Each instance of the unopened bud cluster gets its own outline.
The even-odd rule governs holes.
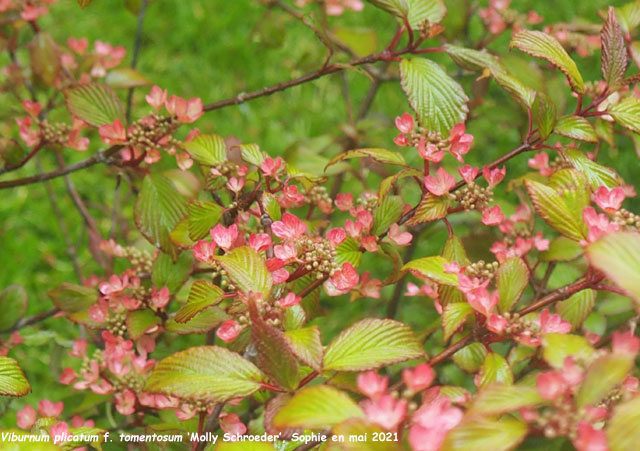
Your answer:
[[[128,259],[134,271],[138,273],[151,273],[153,265],[153,257],[149,252],[145,250],[141,250],[135,247],[129,246],[124,248],[122,256],[123,257]]]
[[[334,258],[337,253],[327,240],[321,239],[321,240],[304,237],[300,239],[301,258],[306,270],[315,273],[318,280],[333,275],[334,271],[338,270],[340,267]]]
[[[621,226],[626,227],[635,227],[636,229],[640,229],[640,216],[625,209],[621,208],[614,213],[612,217],[613,221]]]
[[[41,139],[44,144],[66,146],[69,138],[69,134],[71,131],[71,127],[67,124],[59,122],[51,124],[47,120],[39,121]]]
[[[465,185],[461,188],[450,195],[453,199],[460,203],[463,208],[467,211],[474,210],[485,210],[493,201],[493,193],[491,189],[483,187],[473,182],[472,183]]]
[[[472,263],[465,268],[465,275],[472,277],[476,277],[484,279],[491,279],[494,277],[499,265],[498,261],[490,262],[484,262],[484,260],[479,260],[479,261]]]
[[[143,152],[153,151],[157,149],[160,141],[164,139],[162,147],[173,148],[179,145],[179,141],[175,140],[171,135],[176,131],[180,124],[175,118],[169,117],[164,117],[154,113],[150,116],[152,120],[147,117],[134,122],[129,129],[127,134],[128,140],[130,145]]]

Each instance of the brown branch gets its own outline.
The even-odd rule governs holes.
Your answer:
[[[39,143],[24,157],[20,162],[15,165],[9,166],[5,168],[0,168],[0,175],[9,172],[14,171],[22,167],[29,161],[44,147],[43,143]]]
[[[301,299],[305,297],[327,280],[327,276],[324,277],[320,279],[317,279],[311,283],[299,292],[298,295]]]
[[[203,433],[212,432],[219,428],[219,417],[224,407],[224,403],[218,403],[208,418],[204,429]],[[194,449],[196,451],[202,451],[206,447],[207,443],[206,441],[200,441]]]
[[[148,2],[147,0],[142,0],[138,14],[137,21],[132,60],[131,65],[132,70],[136,68],[141,45],[142,29]],[[132,87],[128,90],[126,102],[126,118],[128,124],[131,118],[131,113],[134,89],[136,88]]]
[[[457,342],[451,345],[428,361],[430,365],[436,365],[442,362],[450,357],[458,351],[463,348],[472,341],[474,335],[468,335]]]
[[[4,330],[0,331],[0,333],[6,333],[13,332],[27,326],[32,325],[49,318],[60,312],[60,310],[56,307],[51,309],[32,316],[30,317],[24,318],[15,323],[11,328]]]

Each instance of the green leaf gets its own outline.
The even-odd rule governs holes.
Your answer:
[[[201,311],[185,322],[177,322],[175,317],[168,320],[165,325],[166,331],[175,333],[180,335],[195,334],[203,334],[208,332],[219,326],[221,323],[229,318],[225,311],[216,306],[212,306]]]
[[[542,340],[543,352],[543,357],[545,361],[555,368],[562,368],[566,357],[571,356],[580,361],[588,358],[593,354],[594,349],[584,337],[575,335],[550,333],[545,335]]]
[[[105,82],[110,86],[114,88],[132,88],[150,85],[151,83],[144,75],[137,70],[132,68],[117,68],[119,69],[114,69],[108,72],[105,78]]]
[[[601,32],[601,43],[602,45],[601,58],[602,71],[603,77],[609,87],[613,90],[617,88],[624,77],[627,68],[628,60],[626,48],[621,28],[616,18],[614,7],[609,7],[607,18]]]
[[[481,450],[504,451],[515,449],[518,444],[524,439],[527,433],[527,425],[521,421],[510,418],[505,418],[498,420],[486,418],[477,418],[469,417],[448,433],[440,450],[443,451],[477,451]]]
[[[236,287],[246,294],[250,292],[261,293],[264,300],[268,300],[273,281],[271,275],[266,266],[265,260],[253,248],[246,246],[242,246],[234,249],[228,253],[222,256],[216,256],[215,258],[227,272],[228,276],[233,282]]]
[[[598,140],[595,130],[590,122],[585,118],[578,116],[564,116],[559,118],[555,126],[554,131],[559,134],[570,138],[590,142],[597,142]]]
[[[640,133],[640,99],[633,96],[629,96],[618,103],[609,108],[608,112],[616,121],[620,125],[636,133]]]
[[[576,218],[562,196],[552,188],[541,183],[531,180],[524,180],[525,186],[531,198],[536,210],[547,223],[556,230],[571,239],[579,241],[585,238],[585,228],[584,223]]]
[[[304,308],[298,304],[285,309],[283,316],[283,328],[287,331],[295,330],[301,328],[305,324],[306,320],[306,314]]]
[[[446,43],[443,47],[445,51],[454,61],[457,64],[465,69],[476,71],[480,71],[486,68],[499,65],[500,63],[498,58],[494,55],[485,50],[476,50]]]
[[[47,293],[56,307],[67,313],[76,313],[87,309],[97,302],[99,295],[98,291],[94,288],[65,282]]]
[[[456,235],[449,235],[446,240],[443,249],[442,255],[447,261],[454,262],[454,261],[458,263],[462,266],[467,266],[470,262],[466,253],[462,240]]]
[[[637,281],[640,273],[640,234],[633,232],[617,232],[605,235],[597,241],[587,246],[586,255],[591,265],[602,272],[612,281],[636,301],[636,307],[640,309],[640,285]]]
[[[299,381],[299,370],[297,361],[288,341],[285,337],[282,331],[270,325],[261,317],[255,302],[250,301],[249,308],[251,323],[251,341],[255,347],[257,355],[255,360],[258,367],[263,371],[279,386],[290,391],[294,390],[297,386]]]
[[[556,123],[556,107],[546,94],[539,92],[536,95],[533,105],[533,112],[538,128],[538,133],[543,140],[549,137],[553,130]]]
[[[184,147],[194,160],[201,164],[209,166],[214,166],[227,160],[227,155],[226,146],[224,140],[221,136],[214,134],[203,134],[196,136],[192,141],[183,143]]]
[[[572,324],[572,328],[575,330],[579,328],[592,311],[595,303],[597,292],[591,289],[585,289],[576,293],[567,299],[558,303],[556,306],[556,312],[565,320]]]
[[[238,354],[217,346],[199,346],[177,352],[159,362],[152,372],[145,386],[145,391],[175,396],[187,400],[214,402],[224,402],[230,399],[249,396],[259,389],[265,377],[257,367]]]
[[[187,202],[179,193],[171,180],[161,174],[149,174],[144,179],[143,184],[135,205],[134,214],[135,221],[138,228],[148,241],[168,254],[175,260],[178,252],[175,246],[170,239],[170,233],[187,213]]]
[[[442,315],[443,339],[446,341],[465,323],[468,317],[474,313],[473,309],[467,302],[457,302],[455,303],[448,303],[445,307]]]
[[[337,264],[340,266],[345,262],[349,262],[356,268],[359,266],[362,258],[362,254],[359,243],[353,237],[348,237],[336,247],[336,254],[334,258]]]
[[[262,195],[262,205],[265,211],[270,217],[273,221],[277,221],[281,219],[282,214],[280,205],[278,201],[274,195],[270,193],[265,191]]]
[[[364,418],[364,414],[358,405],[346,394],[334,388],[324,385],[319,385],[305,388],[297,393],[275,416],[272,423],[278,429],[291,428],[320,429],[329,428],[351,418]]]
[[[574,260],[583,254],[583,248],[575,241],[563,236],[560,236],[551,241],[548,250],[540,253],[540,261],[559,261],[566,262]]]
[[[59,48],[51,35],[45,32],[37,32],[29,45],[30,57],[30,66],[34,75],[47,86],[53,86],[57,79],[61,69],[60,54]]]
[[[531,108],[535,101],[536,92],[527,86],[521,81],[510,73],[502,64],[489,67],[488,69],[495,81],[504,89],[522,106],[526,109]]]
[[[421,23],[426,20],[431,24],[439,23],[446,14],[447,10],[443,0],[406,0],[408,7],[408,21],[410,25],[414,30],[418,30]]]
[[[209,233],[210,229],[214,227],[218,222],[223,212],[223,208],[213,202],[198,200],[193,200],[188,207],[188,230],[189,236],[192,240],[197,241],[206,237]]]
[[[221,288],[206,280],[196,280],[191,286],[187,301],[176,313],[174,318],[177,323],[186,323],[199,313],[208,307],[218,304],[222,299],[224,292]]]
[[[5,396],[17,397],[24,396],[31,391],[31,387],[17,361],[11,358],[3,356],[0,356],[0,395]]]
[[[536,388],[523,385],[512,385],[500,383],[496,383],[487,387],[478,394],[472,404],[468,411],[469,414],[480,415],[494,415],[512,412],[524,407],[532,407],[543,403]]]
[[[592,190],[596,190],[599,186],[606,186],[609,188],[620,186],[623,182],[622,178],[618,175],[616,171],[608,167],[602,165],[590,159],[580,150],[567,148],[562,151],[565,157],[573,166],[577,170],[584,175]]]
[[[537,31],[522,30],[514,35],[510,43],[510,47],[516,47],[527,54],[544,59],[563,72],[573,90],[580,94],[584,92],[584,83],[581,75],[575,63],[567,53],[560,43],[552,36],[543,32]]]
[[[458,278],[457,274],[447,273],[444,269],[444,265],[451,262],[440,256],[432,256],[413,260],[405,264],[402,269],[407,270],[416,271],[425,277],[437,283],[447,285],[454,286],[458,286]]]
[[[430,194],[423,197],[414,215],[406,224],[410,226],[433,221],[446,217],[449,208],[453,202],[449,197],[445,196],[438,197]]]
[[[577,404],[578,408],[582,408],[588,405],[596,406],[605,398],[610,394],[612,390],[621,384],[626,377],[633,366],[633,356],[628,354],[620,354],[613,353],[601,357],[591,364],[587,370],[583,381],[577,395]]]
[[[615,8],[616,15],[621,27],[624,32],[628,33],[633,31],[640,23],[640,4],[634,0],[618,8]]]
[[[421,58],[408,59],[401,60],[401,83],[412,107],[417,114],[419,124],[430,131],[440,132],[444,137],[448,136],[449,132],[454,125],[465,121],[468,111],[467,103],[468,99],[461,86],[454,80],[435,62]]]
[[[346,159],[361,158],[368,157],[380,163],[397,165],[406,166],[406,162],[401,154],[397,152],[393,152],[382,148],[363,148],[359,149],[349,150],[338,155],[331,159],[326,165],[325,170],[329,167],[337,163]]]
[[[527,266],[521,258],[515,257],[507,260],[500,265],[496,274],[497,286],[499,293],[499,302],[498,307],[500,312],[504,313],[510,311],[512,307],[516,304],[529,284],[529,280],[530,274]]]
[[[611,451],[627,451],[635,449],[640,441],[640,428],[637,427],[640,422],[640,397],[636,396],[630,400],[620,404],[614,407],[612,417],[607,423],[607,441]]]
[[[351,419],[343,422],[332,428],[332,432],[334,436],[341,436],[345,438],[345,442],[329,440],[326,443],[326,451],[397,451],[398,447],[397,443],[391,440],[387,441],[380,439],[385,436],[385,431],[380,426],[361,419]],[[350,440],[350,437],[355,437],[362,438],[362,441]],[[378,440],[375,440],[374,434],[376,434]]]
[[[285,337],[288,341],[293,353],[301,360],[315,370],[318,371],[322,368],[323,354],[323,347],[321,341],[320,329],[316,325],[311,327],[289,330],[284,333]]]
[[[154,312],[148,309],[143,310],[129,311],[126,319],[127,329],[131,339],[136,340],[146,333],[150,329],[160,323],[160,318],[154,314]]]
[[[182,252],[175,263],[174,263],[169,255],[165,254],[160,254],[154,263],[151,276],[152,284],[159,289],[161,289],[166,286],[171,293],[176,293],[185,282],[191,274],[194,262],[193,256],[191,252]]]
[[[420,343],[411,329],[404,324],[393,320],[365,319],[346,329],[329,344],[326,350],[324,360],[324,369],[338,371],[361,371],[376,368],[398,362],[424,356],[424,352]]]
[[[371,231],[371,235],[379,235],[382,233],[387,231],[391,225],[395,223],[401,218],[404,207],[404,202],[400,196],[387,196],[375,210],[373,216],[373,225]]]
[[[474,373],[480,369],[485,360],[485,358],[488,352],[485,346],[479,342],[475,342],[463,348],[455,353],[452,358],[455,364],[462,369],[470,373]]]
[[[64,92],[66,98],[66,102],[69,112],[91,125],[98,127],[107,124],[112,124],[117,118],[124,126],[126,123],[123,104],[111,88],[106,85],[93,83],[67,88]]]
[[[480,370],[478,382],[478,388],[481,389],[497,382],[503,383],[510,386],[513,382],[513,374],[507,360],[499,354],[491,352],[486,355],[485,360]]]
[[[9,329],[25,315],[27,306],[27,294],[24,288],[20,285],[10,285],[0,293],[0,312],[2,312],[2,316],[0,316],[0,331]]]
[[[240,145],[242,158],[245,161],[256,166],[260,166],[266,157],[257,144],[252,143],[250,144],[244,144]]]
[[[406,0],[366,0],[375,6],[384,10],[391,14],[396,16],[400,18],[407,17],[408,11],[408,5]]]

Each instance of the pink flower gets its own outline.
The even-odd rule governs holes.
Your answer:
[[[435,373],[432,367],[426,363],[422,363],[413,368],[414,369],[407,368],[403,370],[402,377],[405,384],[411,391],[418,392],[425,389],[431,385],[435,377]]]
[[[22,11],[21,14],[22,19],[29,21],[35,21],[38,17],[47,13],[48,9],[43,6],[36,7],[32,5],[26,5]]]
[[[543,176],[548,176],[553,173],[553,169],[549,167],[549,158],[548,154],[544,152],[540,152],[532,158],[528,160],[528,164],[531,168],[538,169]]]
[[[177,155],[176,156],[176,162],[179,168],[183,171],[185,171],[192,167],[193,163],[194,163],[190,156],[187,152],[182,152]]]
[[[298,304],[301,302],[302,298],[294,293],[293,292],[289,292],[284,298],[279,301],[280,306],[284,308],[290,307]]]
[[[458,171],[462,178],[468,184],[472,184],[477,177],[479,172],[479,167],[473,167],[467,164],[461,167],[458,167]]]
[[[567,388],[564,380],[561,375],[555,372],[546,372],[539,375],[536,381],[536,385],[538,392],[543,399],[550,400],[554,400],[563,394]]]
[[[346,238],[346,231],[342,228],[335,228],[327,231],[327,239],[332,246],[332,247],[336,247],[343,242]]]
[[[37,118],[38,114],[42,111],[42,106],[39,102],[35,102],[28,100],[26,100],[22,102],[23,109],[24,108],[32,117]]]
[[[625,193],[622,187],[617,187],[610,190],[605,186],[600,186],[593,195],[593,199],[598,206],[609,213],[619,210],[625,198]]]
[[[36,421],[37,415],[35,410],[32,406],[27,405],[17,413],[17,425],[22,429],[27,430],[31,428]]]
[[[62,443],[67,441],[69,437],[69,429],[67,423],[63,422],[59,422],[50,427],[50,435],[54,444]]]
[[[395,118],[395,124],[399,131],[405,134],[413,133],[414,127],[414,119],[412,115],[408,113],[404,113],[404,114],[400,116]]]
[[[222,430],[226,433],[233,435],[242,435],[247,432],[247,428],[240,420],[237,414],[230,413],[232,414],[227,414],[221,415],[220,420],[220,426]]]
[[[124,144],[127,140],[127,136],[126,131],[123,125],[119,119],[115,119],[113,124],[108,124],[102,125],[99,129],[99,133],[102,141],[109,145]]]
[[[635,356],[640,350],[640,338],[634,336],[632,332],[628,331],[623,332],[619,331],[615,331],[612,335],[612,348],[614,353],[625,354]]]
[[[424,184],[428,191],[437,196],[441,196],[449,192],[451,188],[455,185],[455,178],[448,173],[445,169],[441,167],[437,171],[435,177],[431,175],[424,177]]]
[[[499,299],[499,295],[497,290],[490,294],[488,290],[484,287],[480,287],[466,293],[467,300],[473,309],[481,313],[486,317],[489,317],[492,311],[498,303]]]
[[[88,149],[89,143],[89,139],[81,136],[81,131],[78,129],[72,130],[69,134],[67,142],[68,146],[76,150],[80,151],[84,151]]]
[[[592,425],[585,421],[581,421],[578,425],[578,434],[577,439],[573,440],[573,445],[576,447],[577,451],[609,451],[609,447],[605,431],[600,429],[595,429]]]
[[[216,334],[219,338],[225,342],[229,343],[236,339],[239,334],[241,330],[241,326],[234,320],[230,319],[223,322],[217,330]]]
[[[162,89],[158,86],[154,85],[151,89],[149,94],[145,98],[148,104],[156,110],[160,110],[165,103],[167,99],[167,91]]]
[[[534,243],[534,245],[538,251],[545,251],[549,249],[550,242],[549,240],[544,238],[541,231],[533,237]]]
[[[265,250],[269,248],[272,243],[271,238],[268,234],[264,233],[260,233],[258,234],[254,234],[250,235],[249,240],[249,246],[253,248],[255,251],[260,252]]]
[[[73,342],[72,349],[72,351],[69,351],[68,354],[70,356],[79,358],[83,359],[86,355],[87,349],[87,341],[83,339],[78,339]]]
[[[407,402],[404,400],[397,400],[389,395],[383,395],[376,399],[368,399],[361,402],[361,406],[368,420],[379,425],[386,430],[395,430],[404,419],[406,414]]]
[[[435,144],[431,143],[427,144],[425,138],[420,138],[419,142],[417,147],[418,153],[424,160],[430,161],[435,163],[439,163],[444,157],[444,151],[440,150]]]
[[[368,237],[364,237],[361,241],[362,247],[369,252],[377,252],[378,248],[377,243],[377,237],[375,236],[366,236]]]
[[[356,286],[359,280],[359,276],[354,267],[351,263],[345,262],[342,266],[341,270],[336,270],[330,280],[337,289],[342,291],[346,291],[350,290]]]
[[[201,240],[196,243],[193,248],[194,257],[198,260],[205,263],[211,263],[215,254],[216,245],[213,243],[205,240]]]
[[[489,226],[494,225],[498,225],[504,221],[505,217],[498,205],[493,206],[495,207],[485,209],[482,214],[482,223]]]
[[[357,218],[357,222],[361,224],[363,229],[364,230],[369,231],[373,224],[373,215],[367,210],[363,210],[358,212],[356,216]]]
[[[228,251],[233,247],[239,235],[237,226],[233,224],[227,228],[220,224],[219,224],[209,231],[212,238],[216,245]]]
[[[409,441],[414,451],[435,451],[439,450],[448,431],[452,429],[458,425],[462,419],[463,413],[460,409],[451,406],[450,399],[442,395],[437,395],[431,402],[423,404],[413,415],[413,424],[409,431]]]
[[[274,255],[279,259],[286,264],[290,262],[295,260],[297,256],[297,249],[293,243],[286,243],[274,246]]]
[[[459,264],[458,262],[454,261],[453,262],[443,263],[442,265],[445,272],[451,274],[460,274],[462,273],[462,269]]]
[[[388,384],[388,377],[378,375],[378,373],[374,371],[368,371],[368,372],[359,374],[357,378],[357,385],[360,392],[370,398],[377,398],[386,392]]]
[[[411,143],[410,142],[409,138],[402,134],[398,134],[393,140],[393,142],[397,145],[401,147],[405,147],[409,145]]]
[[[291,213],[285,213],[283,216],[281,221],[277,221],[272,224],[272,230],[275,235],[280,238],[290,240],[296,240],[303,236],[307,229],[307,225]]]
[[[88,41],[86,37],[81,38],[77,39],[70,37],[67,41],[69,48],[79,54],[84,54],[86,51],[88,47]]]
[[[588,230],[587,238],[589,242],[595,241],[602,236],[608,233],[618,231],[619,227],[617,223],[609,222],[608,218],[603,214],[598,214],[594,208],[588,205],[583,211],[583,219],[587,226]]]
[[[226,185],[230,190],[237,194],[238,193],[243,189],[245,183],[244,178],[242,178],[230,177]]]
[[[73,383],[77,378],[77,375],[75,371],[71,368],[65,368],[62,372],[60,376],[60,382],[65,385],[69,385]]]
[[[125,415],[129,415],[135,412],[135,407],[136,397],[133,391],[128,389],[123,392],[115,393],[116,409],[120,414]]]
[[[182,403],[179,409],[175,411],[176,417],[181,421],[186,421],[194,417],[197,412],[195,407],[185,403]]]
[[[503,180],[506,174],[506,167],[499,169],[498,168],[490,169],[488,166],[484,166],[483,171],[483,175],[488,183],[490,188],[493,188]]]
[[[506,328],[508,323],[506,319],[502,316],[497,314],[492,314],[489,318],[487,322],[487,328],[492,332],[498,334],[502,334]]]
[[[14,119],[19,127],[19,134],[21,138],[28,146],[34,146],[40,142],[40,134],[38,130],[31,130],[30,128],[33,122],[30,116],[26,116],[28,117]]]
[[[538,319],[540,327],[540,334],[555,333],[565,334],[571,331],[571,324],[563,320],[559,315],[555,314],[550,314],[548,309],[544,309],[540,314]]]
[[[165,107],[169,113],[177,117],[178,121],[185,123],[193,123],[203,115],[203,106],[201,98],[192,98],[188,101],[178,96],[173,95],[165,101]]]
[[[340,193],[336,195],[335,204],[337,208],[341,211],[349,211],[353,206],[353,198],[352,194],[348,193]]]
[[[151,305],[157,309],[165,308],[169,302],[170,298],[170,293],[168,288],[169,287],[165,286],[159,290],[155,287],[152,288]]]
[[[283,160],[280,156],[275,159],[270,158],[272,157],[268,157],[261,163],[260,167],[265,176],[275,177],[282,166]]]
[[[474,139],[472,135],[465,133],[466,127],[464,123],[458,123],[452,129],[449,136],[450,144],[450,152],[459,162],[464,163],[462,156],[468,152]]]
[[[278,199],[280,204],[284,208],[290,208],[294,206],[301,204],[304,200],[304,195],[298,192],[298,187],[295,185],[289,185],[283,188],[282,196]]]
[[[64,406],[62,401],[55,403],[49,400],[45,399],[38,403],[38,411],[42,417],[57,417],[62,413]]]
[[[412,234],[408,232],[400,232],[400,227],[394,223],[389,230],[389,238],[396,244],[400,246],[406,246],[410,244],[413,238]]]

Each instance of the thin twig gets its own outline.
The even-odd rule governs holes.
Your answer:
[[[396,315],[400,299],[404,290],[405,286],[404,279],[396,283],[392,297],[388,305],[387,312],[387,318],[393,319]],[[404,261],[409,261],[412,259],[418,244],[418,233],[416,233],[413,238],[410,244],[405,253]]]
[[[206,424],[204,428],[203,433],[212,432],[219,428],[219,417],[224,407],[224,403],[218,403],[208,418]],[[207,443],[206,441],[200,441],[195,448],[195,451],[202,451],[206,447]]]
[[[4,330],[0,331],[0,333],[7,333],[15,331],[27,326],[32,325],[39,322],[51,317],[60,312],[60,310],[56,307],[51,309],[32,316],[30,317],[24,318],[15,323],[11,328]]]
[[[137,65],[139,53],[141,45],[141,40],[143,24],[148,2],[147,0],[142,0],[139,13],[138,13],[136,30],[131,67],[133,69],[135,69]],[[134,87],[131,87],[128,91],[127,95],[126,112],[126,118],[128,124],[130,122]]]

